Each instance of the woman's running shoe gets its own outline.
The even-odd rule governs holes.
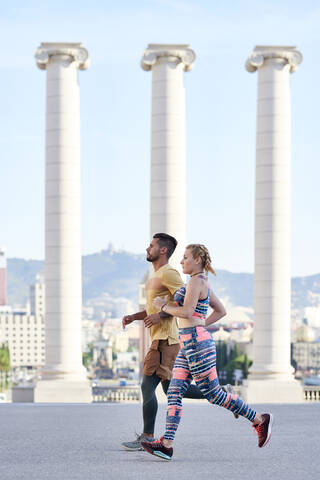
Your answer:
[[[262,417],[262,421],[261,423],[257,425],[253,425],[253,427],[256,432],[258,436],[258,446],[261,448],[265,446],[268,442],[270,440],[273,421],[273,415],[269,414],[262,414],[261,417]]]
[[[173,448],[167,448],[163,443],[163,437],[159,437],[161,438],[152,442],[141,441],[141,445],[145,451],[156,456],[165,460],[171,460],[173,453]]]

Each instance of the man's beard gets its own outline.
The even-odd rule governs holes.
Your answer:
[[[159,253],[158,255],[150,256],[152,255],[147,255],[146,260],[149,262],[154,262],[158,260],[160,256]]]

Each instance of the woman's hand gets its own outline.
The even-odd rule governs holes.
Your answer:
[[[157,309],[161,310],[162,307],[167,303],[168,299],[168,295],[164,296],[166,297],[157,297],[153,300],[153,304]]]

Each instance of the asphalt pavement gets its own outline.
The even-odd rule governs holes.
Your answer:
[[[145,452],[129,452],[122,449],[121,442],[135,439],[135,431],[141,432],[141,404],[0,404],[0,480],[14,479],[41,480],[123,480],[175,479],[192,480],[208,479],[267,480],[300,480],[320,478],[320,403],[258,405],[256,409],[262,412],[271,412],[274,416],[274,426],[271,440],[267,446],[261,449],[257,448],[257,438],[249,422],[243,418],[235,419],[231,413],[220,407],[210,405],[204,401],[193,403],[185,401],[181,423],[175,440],[173,460],[166,462]],[[159,404],[156,432],[159,437],[163,432],[165,417],[165,404]]]

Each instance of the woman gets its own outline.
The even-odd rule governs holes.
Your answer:
[[[180,288],[174,296],[176,306],[168,304],[166,298],[158,297],[154,299],[154,305],[161,310],[179,318],[179,329],[180,351],[176,359],[168,392],[168,404],[166,420],[166,429],[163,437],[153,442],[141,442],[142,447],[148,452],[170,461],[173,453],[172,447],[175,434],[179,424],[182,412],[182,399],[191,382],[194,379],[202,393],[209,402],[223,407],[246,418],[250,421],[258,435],[258,447],[264,447],[270,439],[273,419],[271,414],[259,414],[250,407],[236,395],[226,392],[220,387],[216,369],[216,358],[215,343],[206,327],[222,318],[227,314],[222,304],[210,289],[207,278],[209,271],[214,274],[209,253],[204,245],[192,244],[187,246],[181,263],[185,274],[191,275],[187,285]],[[206,318],[209,305],[214,309],[211,314]]]

